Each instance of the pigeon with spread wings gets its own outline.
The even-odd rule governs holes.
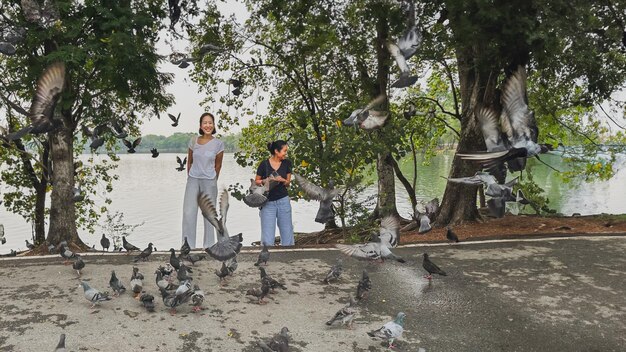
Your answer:
[[[204,250],[214,258],[220,261],[224,261],[234,257],[241,250],[243,238],[241,233],[234,236],[229,236],[226,226],[226,219],[229,206],[229,200],[228,191],[224,190],[221,195],[220,200],[220,213],[221,217],[218,218],[217,209],[207,194],[201,193],[198,197],[198,204],[203,216],[215,227],[217,233],[218,241],[212,246]]]
[[[332,202],[337,195],[341,193],[341,190],[329,188],[329,189],[318,186],[299,174],[293,173],[295,179],[303,191],[311,198],[320,201],[320,205],[315,220],[316,222],[324,224],[334,219],[335,214],[332,208]]]

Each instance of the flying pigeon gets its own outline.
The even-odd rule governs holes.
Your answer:
[[[271,352],[275,351],[282,352],[289,352],[289,345],[290,333],[288,327],[283,327],[280,332],[280,333],[275,335],[272,339],[267,342],[260,341],[256,342],[263,352]]]
[[[124,139],[122,140],[124,144],[128,149],[127,152],[130,153],[136,153],[135,148],[141,143],[142,137],[135,139],[132,143],[126,139]]]
[[[153,148],[150,150],[152,154],[152,158],[157,158],[159,155],[160,154],[156,148]]]
[[[327,284],[331,282],[332,281],[337,281],[342,273],[343,271],[343,265],[342,267],[343,262],[341,258],[337,258],[336,263],[336,264],[331,267],[329,271],[326,275],[323,281],[323,282]]]
[[[225,189],[220,196],[220,212],[221,216],[218,220],[217,210],[208,195],[202,193],[198,195],[198,204],[203,216],[215,227],[218,241],[212,247],[204,249],[208,254],[219,261],[224,261],[233,257],[239,252],[242,246],[243,237],[241,233],[234,236],[229,237],[228,231],[225,225],[229,206],[229,198],[228,193]]]
[[[254,179],[250,179],[251,181],[251,185],[249,189],[249,193],[243,198],[245,204],[251,207],[260,207],[264,205],[268,200],[267,195],[272,187],[278,184],[277,182],[272,182],[270,177],[263,181],[263,185],[259,186],[256,183]]]
[[[117,277],[114,270],[111,273],[111,277],[109,282],[109,286],[111,287],[114,292],[114,295],[117,296],[122,293],[124,293],[126,289],[124,285],[122,283]]]
[[[369,292],[371,289],[371,281],[368,274],[366,270],[363,270],[362,278],[360,280],[357,286],[356,299],[359,300],[366,298],[369,294]]]
[[[395,340],[401,337],[404,329],[404,319],[406,318],[406,314],[402,312],[399,312],[396,317],[394,321],[390,321],[383,325],[380,329],[371,331],[367,333],[370,337],[379,338],[388,341],[388,348],[393,348],[397,347],[393,344],[394,340]]]
[[[153,250],[153,244],[151,243],[149,243],[147,248],[146,248],[137,256],[133,259],[133,262],[138,262],[139,260],[146,261],[151,254]]]
[[[35,95],[28,114],[31,121],[31,124],[16,132],[12,133],[6,137],[10,140],[15,140],[23,137],[26,133],[39,134],[50,132],[62,122],[53,118],[53,113],[65,83],[65,65],[61,62],[55,62],[47,67],[38,80]]]
[[[104,233],[103,233],[101,238],[100,243],[103,249],[103,251],[105,250],[108,252],[110,245],[110,240],[106,237]]]
[[[339,321],[343,325],[347,326],[351,330],[353,326],[353,320],[357,314],[356,303],[354,299],[350,296],[348,304],[335,313],[335,314],[330,320],[326,322],[326,325],[332,326],[334,322]]]
[[[148,312],[154,312],[155,307],[154,300],[154,296],[151,295],[147,293],[143,293],[140,297],[140,299],[139,299]]]
[[[264,263],[266,266],[270,256],[270,254],[267,245],[263,244],[263,247],[258,256],[257,262],[253,265],[258,266],[262,263]]]
[[[345,119],[342,123],[347,126],[358,126],[362,129],[369,130],[384,126],[385,121],[389,115],[388,112],[384,112],[375,110],[372,110],[375,106],[383,104],[387,99],[386,94],[381,94],[369,102],[365,107],[354,110],[349,117]]]
[[[390,248],[395,248],[399,244],[400,232],[399,227],[400,225],[398,220],[395,216],[389,215],[382,219],[380,227],[378,236],[383,244],[385,244]]]
[[[107,292],[103,293],[100,292],[96,289],[89,286],[85,281],[81,281],[81,285],[84,290],[84,295],[86,299],[92,303],[91,309],[92,308],[94,308],[99,302],[111,300],[111,298],[109,297]]]
[[[396,88],[405,88],[410,86],[416,83],[419,77],[410,75],[410,68],[405,57],[403,55],[399,47],[395,43],[388,41],[386,44],[387,49],[396,62],[400,71],[400,75],[398,79],[393,83],[392,83],[391,87]]]
[[[168,113],[169,118],[173,121],[172,126],[173,127],[177,127],[178,125],[181,114],[180,112],[177,116],[175,116],[173,115]]]
[[[336,244],[335,247],[345,254],[346,254],[360,260],[379,260],[383,261],[386,259],[392,259],[402,263],[406,262],[403,258],[392,253],[386,244],[382,243],[378,235],[373,235],[371,241],[367,243],[351,245],[341,244]]]
[[[447,274],[431,261],[430,261],[429,257],[427,253],[423,253],[423,261],[422,265],[424,269],[428,272],[428,275],[424,277],[430,280],[432,279],[432,274],[437,274],[443,276],[447,276]]]
[[[320,201],[320,205],[315,220],[316,222],[324,224],[334,219],[335,215],[332,207],[332,203],[335,197],[341,193],[340,189],[324,188],[313,183],[299,174],[293,173],[295,179],[304,192],[311,198]],[[328,184],[332,187],[332,183]]]
[[[182,160],[181,161],[180,157],[176,156],[177,164],[178,162],[179,166],[180,167],[174,168],[179,171],[184,171],[187,161],[187,157],[186,157]]]

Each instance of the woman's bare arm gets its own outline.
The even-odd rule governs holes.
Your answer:
[[[193,162],[193,153],[192,149],[189,148],[188,150],[187,163],[187,173],[189,176],[189,171]]]
[[[224,152],[222,151],[216,155],[215,163],[216,179],[220,178],[219,177],[222,166],[222,164]]]

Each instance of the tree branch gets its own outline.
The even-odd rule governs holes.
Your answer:
[[[450,82],[451,88],[453,95],[455,112],[456,116],[459,121],[461,120],[460,115],[458,103],[458,99],[455,86],[453,77],[449,67],[446,62],[447,61],[444,60],[440,61],[444,67],[447,75]]]

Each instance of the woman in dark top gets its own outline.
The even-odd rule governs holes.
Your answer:
[[[292,168],[292,162],[287,157],[288,146],[286,142],[282,140],[278,140],[268,144],[268,149],[272,155],[269,159],[263,160],[257,169],[255,181],[257,185],[261,185],[265,182],[276,182],[277,184],[270,188],[267,203],[260,208],[261,228],[262,231],[261,238],[262,245],[273,246],[275,241],[275,230],[277,224],[279,229],[281,240],[280,242],[281,246],[290,246],[294,245],[294,239],[290,200],[288,196],[287,188],[290,184]]]

